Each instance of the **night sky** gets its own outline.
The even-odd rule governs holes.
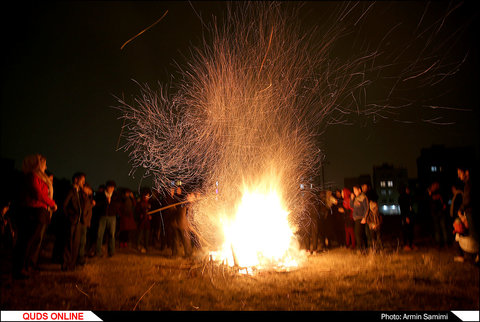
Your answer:
[[[130,97],[138,93],[138,87],[133,80],[155,87],[158,82],[165,84],[178,74],[173,62],[183,64],[191,46],[199,43],[202,27],[199,15],[207,19],[213,14],[220,15],[225,4],[212,2],[69,2],[18,2],[2,12],[3,35],[2,40],[1,157],[15,160],[15,165],[19,170],[24,156],[33,153],[41,153],[46,156],[48,169],[60,178],[70,178],[75,171],[84,171],[87,175],[87,181],[95,187],[110,179],[115,180],[118,185],[135,189],[149,181],[139,182],[143,172],[140,168],[133,177],[129,176],[130,166],[127,153],[116,149],[125,142],[119,139],[122,123],[119,118],[115,96]],[[406,167],[411,178],[417,177],[416,160],[422,148],[437,144],[451,146],[474,146],[478,155],[478,43],[473,32],[478,25],[478,13],[472,1],[468,1],[451,15],[443,27],[441,37],[444,42],[451,27],[452,34],[461,28],[462,32],[455,35],[451,50],[452,60],[462,60],[468,51],[468,57],[456,75],[447,79],[444,91],[433,93],[441,98],[435,104],[471,110],[467,111],[438,110],[442,119],[456,123],[452,125],[436,125],[419,121],[419,113],[410,110],[398,116],[400,120],[412,120],[414,123],[403,123],[393,119],[384,120],[360,119],[354,125],[329,127],[321,139],[328,161],[325,171],[326,181],[342,185],[343,178],[372,173],[372,167],[387,162],[399,167]],[[391,8],[406,23],[416,25],[425,8],[425,2],[407,5],[397,2]],[[340,3],[307,2],[303,8],[311,23]],[[382,30],[387,22],[392,23],[387,16],[375,16],[373,10],[365,17],[375,29]],[[168,13],[162,21],[120,49],[124,43],[159,19],[167,9]],[[434,8],[448,8],[448,2],[441,2]],[[369,2],[362,2],[363,7],[368,6]]]

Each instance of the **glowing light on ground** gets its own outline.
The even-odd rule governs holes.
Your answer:
[[[220,261],[229,266],[237,266],[244,269],[243,272],[250,273],[253,269],[276,269],[287,270],[297,267],[301,261],[301,257],[294,234],[295,230],[289,219],[289,213],[282,201],[281,193],[275,188],[264,188],[257,186],[253,188],[245,187],[240,201],[236,208],[233,218],[227,214],[221,216],[224,238],[224,242],[220,251],[211,253],[211,258],[216,261]]]

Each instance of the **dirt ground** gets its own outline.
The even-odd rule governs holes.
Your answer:
[[[395,247],[388,246],[380,252],[363,254],[341,247],[334,248],[322,253],[308,256],[299,268],[288,272],[262,271],[247,275],[239,274],[236,270],[208,261],[199,251],[193,258],[173,257],[159,250],[153,250],[145,254],[133,249],[119,249],[114,257],[89,259],[86,265],[72,272],[61,272],[60,265],[43,258],[40,271],[35,272],[28,280],[15,280],[11,278],[8,265],[8,258],[2,258],[1,310],[82,310],[105,311],[321,311],[364,311],[395,310],[408,311],[417,310],[426,311],[479,310],[479,268],[469,261],[461,263],[453,261],[454,252],[452,248],[437,249],[430,247],[421,247],[415,251],[406,252]]]

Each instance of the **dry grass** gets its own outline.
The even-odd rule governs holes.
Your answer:
[[[290,272],[262,272],[252,275],[236,274],[227,268],[201,260],[200,256],[194,259],[172,258],[154,250],[151,254],[141,254],[131,250],[120,250],[114,257],[93,260],[77,271],[67,273],[59,271],[53,264],[45,264],[45,269],[26,281],[12,280],[6,272],[2,272],[1,308],[11,310],[39,309],[44,310],[102,310],[109,311],[204,310],[208,311],[259,310],[345,311],[358,310],[479,310],[479,269],[470,262],[458,263],[453,261],[453,249],[438,250],[425,247],[413,252],[405,253],[391,248],[376,254],[371,253],[364,255],[342,248],[311,256],[301,268]]]

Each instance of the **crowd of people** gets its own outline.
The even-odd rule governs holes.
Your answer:
[[[311,253],[315,253],[324,251],[329,248],[340,246],[364,252],[368,249],[372,249],[377,252],[383,248],[381,233],[381,229],[383,221],[383,215],[380,213],[378,205],[378,198],[374,190],[370,188],[368,184],[359,185],[353,186],[352,190],[345,188],[333,191],[321,191],[318,198],[313,194],[307,192],[309,205],[306,209],[307,221],[304,226],[307,229],[300,232],[304,240],[304,248]]]
[[[191,256],[194,248],[198,246],[197,239],[188,226],[188,198],[180,186],[173,186],[165,198],[152,198],[152,190],[144,189],[137,198],[130,189],[117,189],[114,181],[108,181],[96,191],[87,183],[85,173],[78,172],[73,175],[71,186],[61,205],[57,205],[53,189],[53,175],[47,171],[46,158],[38,153],[25,158],[22,166],[24,181],[14,216],[10,215],[11,200],[2,201],[1,249],[12,249],[12,270],[14,278],[28,278],[32,270],[39,269],[38,263],[44,237],[49,227],[55,226],[55,242],[54,255],[64,271],[70,271],[86,263],[88,258],[114,256],[117,247],[135,249],[144,254],[156,244],[163,250],[169,249],[173,255]],[[303,246],[308,252],[316,253],[338,245],[364,253],[369,249],[378,252],[384,248],[382,235],[385,216],[380,212],[376,193],[368,184],[332,191],[322,191],[319,196],[305,191],[306,221],[302,226],[301,235]],[[463,183],[462,187],[453,185],[450,202],[445,201],[438,182],[433,183],[427,188],[428,202],[434,239],[438,245],[453,244],[457,252],[456,261],[464,261],[466,257],[473,256],[478,264],[478,219],[473,211],[472,182],[469,170],[458,168],[458,177]],[[415,214],[410,187],[402,187],[398,201],[400,212],[403,247],[405,251],[415,250]],[[57,220],[52,226],[52,218]]]
[[[54,245],[52,258],[60,264],[63,271],[71,271],[87,262],[87,258],[109,257],[114,256],[117,247],[135,249],[145,254],[151,246],[158,244],[163,249],[170,249],[173,255],[180,255],[182,246],[184,256],[191,256],[195,240],[188,228],[187,217],[188,205],[185,201],[187,197],[180,187],[173,187],[166,198],[152,198],[153,192],[149,189],[143,189],[137,199],[130,189],[117,189],[115,182],[110,179],[96,191],[86,182],[87,174],[79,172],[73,175],[71,186],[65,196],[57,205],[53,187],[53,175],[47,171],[46,157],[37,154],[25,157],[22,167],[24,181],[21,185],[20,195],[15,201],[15,211],[11,211],[12,200],[2,201],[2,227],[1,245],[2,251],[12,249],[12,272],[14,277],[20,279],[28,278],[32,272],[39,269],[39,257],[47,230],[54,235]],[[152,210],[171,205],[163,211],[164,216]]]
[[[305,209],[307,222],[302,225],[304,229],[300,231],[304,249],[311,253],[322,252],[329,248],[340,246],[355,250],[361,253],[366,253],[368,249],[377,252],[384,248],[384,215],[379,211],[378,197],[373,189],[367,184],[352,186],[352,190],[345,188],[332,191],[321,191],[318,198],[312,193],[305,195],[309,206]],[[472,199],[472,182],[469,169],[459,167],[457,173],[459,181],[463,184],[453,184],[450,195],[446,197],[441,192],[439,182],[433,182],[426,190],[424,200],[428,214],[427,234],[431,233],[434,244],[440,249],[453,246],[457,253],[453,260],[463,263],[467,257],[472,257],[477,265],[479,260],[478,219],[474,213]],[[410,251],[418,249],[415,240],[417,219],[419,214],[414,209],[415,202],[410,186],[404,186],[399,189],[398,203],[400,210],[400,224],[392,228],[398,230],[403,251]]]

